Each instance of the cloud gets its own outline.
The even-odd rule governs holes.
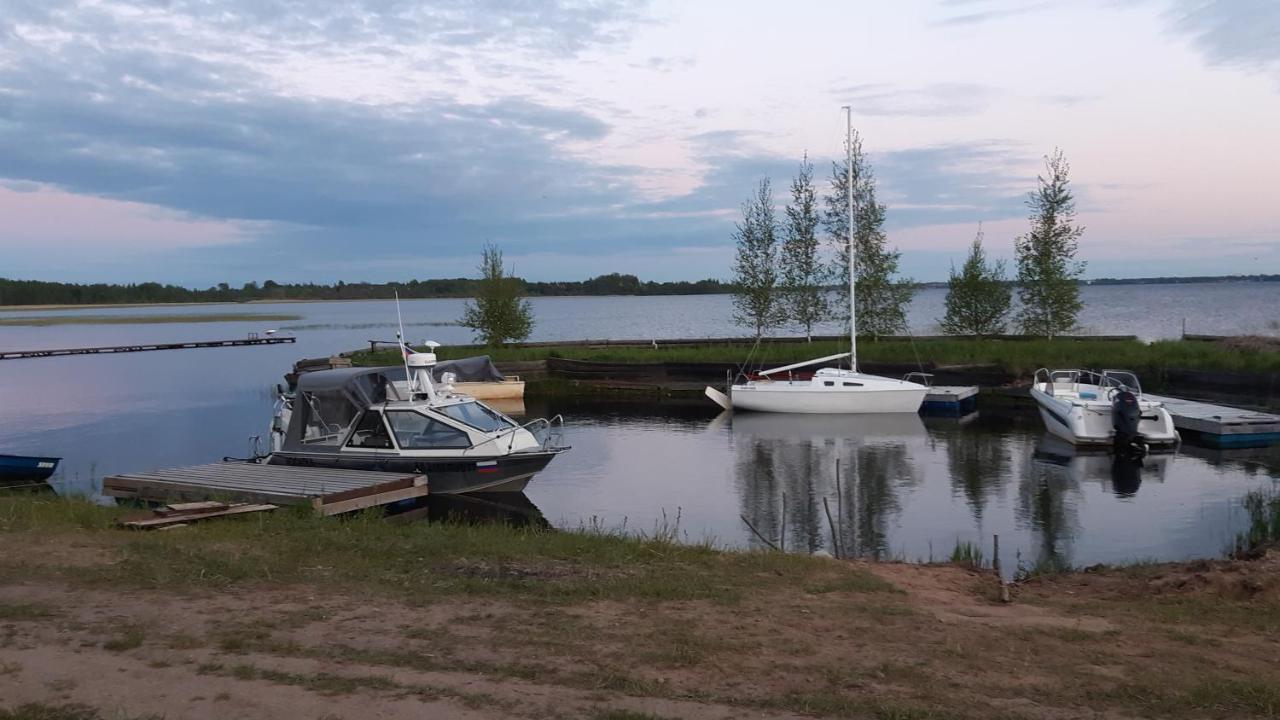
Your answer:
[[[1037,12],[1053,8],[1054,2],[1016,3],[1005,0],[944,0],[942,6],[947,7],[962,8],[967,10],[958,14],[953,14],[938,20],[935,24],[949,26],[980,24]]]
[[[943,82],[915,88],[898,88],[883,84],[862,84],[837,88],[832,93],[839,99],[850,104],[857,114],[887,116],[914,116],[923,117],[969,115],[976,114],[986,109],[999,94],[998,90],[989,86],[972,83]]]
[[[1195,47],[1213,64],[1265,71],[1280,71],[1280,4],[1272,0],[1173,0],[1165,16],[1173,30],[1190,37]]]

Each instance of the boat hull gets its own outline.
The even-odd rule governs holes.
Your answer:
[[[56,470],[61,458],[47,457],[8,455],[0,455],[0,479],[7,480],[44,480],[53,475]]]
[[[481,382],[455,382],[451,386],[455,392],[469,396],[479,400],[511,400],[522,399],[524,395],[525,385],[524,381],[519,380],[509,381]]]
[[[379,456],[330,456],[283,452],[275,452],[266,461],[271,464],[398,472],[415,472],[427,475],[429,491],[433,494],[497,493],[522,492],[535,474],[542,471],[563,449],[545,451],[527,452],[495,457],[451,458],[414,458]]]
[[[1053,396],[1037,387],[1032,387],[1030,393],[1038,406],[1041,417],[1049,433],[1075,445],[1086,445],[1108,446],[1114,444],[1114,423],[1110,404],[1103,402],[1074,402]],[[1180,439],[1171,416],[1164,407],[1151,403],[1143,403],[1138,428],[1139,435],[1150,445],[1174,445]]]
[[[925,387],[909,387],[868,391],[835,391],[828,389],[793,388],[782,391],[772,389],[735,386],[728,395],[734,411],[822,414],[857,414],[870,413],[885,414],[918,412],[928,391]]]

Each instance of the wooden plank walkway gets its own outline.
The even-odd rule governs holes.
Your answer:
[[[976,410],[976,403],[979,390],[978,386],[931,386],[921,406],[921,413],[928,415],[939,415],[956,417],[966,415]]]
[[[332,515],[423,496],[429,492],[427,478],[421,474],[271,465],[242,462],[223,462],[111,476],[103,479],[103,493],[112,497],[163,502],[223,499],[239,502],[281,505],[309,505],[323,515]]]
[[[21,359],[81,355],[122,353],[207,348],[233,347],[287,344],[296,342],[296,337],[254,337],[239,339],[127,345],[33,350],[0,350],[0,360]]]
[[[1172,416],[1175,427],[1180,430],[1197,434],[1202,440],[1215,447],[1260,447],[1280,441],[1280,415],[1253,411],[1208,403],[1144,393],[1144,398],[1162,402]]]

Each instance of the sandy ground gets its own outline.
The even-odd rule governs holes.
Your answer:
[[[876,592],[832,586],[769,592],[736,603],[584,601],[565,604],[456,597],[417,605],[383,598],[269,586],[225,592],[107,591],[53,581],[12,582],[0,587],[0,711],[33,702],[49,708],[73,702],[98,710],[102,717],[234,718],[788,718],[793,717],[952,718],[1280,717],[1280,634],[1274,624],[1280,593],[1280,561],[1274,555],[1254,563],[1214,563],[1057,576],[1016,587],[1014,603],[1000,604],[993,576],[950,566],[863,565],[898,590]]]

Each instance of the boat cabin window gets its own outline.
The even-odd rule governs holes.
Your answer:
[[[383,421],[382,412],[375,410],[370,410],[365,413],[358,424],[347,446],[358,448],[393,449],[391,438]]]
[[[458,404],[433,408],[436,412],[485,432],[494,432],[508,429],[515,426],[511,421],[485,406],[476,402],[466,402]]]
[[[386,414],[401,449],[428,449],[467,448],[471,446],[470,438],[465,432],[415,412],[405,411],[393,411]]]
[[[302,393],[305,421],[302,434],[302,443],[312,445],[340,445],[359,413],[359,409],[341,390]]]
[[[845,387],[861,387],[863,383],[859,383],[853,382],[845,381],[841,383]]]
[[[824,381],[823,385],[828,387],[832,387],[836,384],[835,383],[834,381]]]

